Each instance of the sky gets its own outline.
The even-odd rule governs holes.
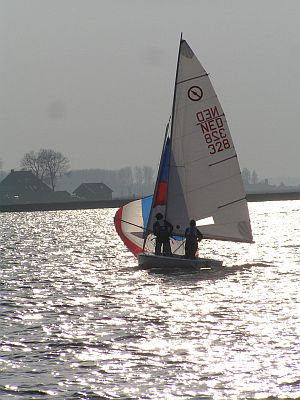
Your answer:
[[[148,165],[157,168],[161,151],[165,129],[171,110],[178,46],[181,32],[209,74],[226,116],[242,168],[255,169],[260,178],[285,177],[300,177],[300,136],[299,127],[300,69],[300,30],[299,26],[300,4],[298,0],[122,0],[0,0],[0,156],[3,170],[18,169],[24,153],[50,147],[69,158],[72,169],[94,168],[117,169],[127,166]]]

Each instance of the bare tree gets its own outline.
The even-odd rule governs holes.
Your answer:
[[[154,169],[152,167],[148,166],[144,166],[143,168],[143,172],[144,184],[147,185],[151,185],[153,183]]]
[[[46,166],[45,161],[42,154],[41,155],[42,150],[40,150],[37,154],[33,151],[30,152],[25,154],[21,162],[21,167],[31,170],[37,177],[43,181],[45,180],[46,170]]]
[[[132,194],[133,178],[132,169],[129,167],[125,167],[121,169],[120,169],[117,174],[119,179],[119,183],[118,184],[121,189],[122,193],[128,196]]]
[[[143,170],[140,166],[135,166],[134,169],[134,177],[135,183],[139,186],[141,186],[142,185],[144,181],[144,177]]]
[[[243,168],[242,173],[241,173],[244,184],[248,185],[249,184],[250,184],[251,177],[251,173],[248,168]]]
[[[59,152],[55,151],[51,149],[41,149],[37,154],[33,151],[26,153],[21,162],[22,167],[30,169],[38,178],[47,183],[49,183],[53,190],[54,191],[57,179],[60,176],[64,173],[69,169],[69,160]]]
[[[257,184],[258,182],[258,175],[255,170],[253,170],[251,178],[251,183],[253,184]]]
[[[54,191],[57,179],[59,177],[69,169],[69,160],[59,152],[49,149],[41,149],[39,153],[42,161],[45,165],[46,169],[46,178],[49,182],[51,186],[53,191]]]
[[[137,192],[140,196],[143,192],[143,190],[144,176],[142,167],[138,166],[135,166],[134,169],[134,178],[136,186]]]

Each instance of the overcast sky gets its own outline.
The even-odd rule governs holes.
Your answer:
[[[60,151],[70,159],[72,169],[87,168],[104,168],[113,169],[126,166],[145,165],[157,167],[166,123],[170,115],[179,38],[181,31],[210,76],[229,123],[241,166],[256,170],[260,177],[300,176],[300,130],[299,126],[300,70],[300,0],[294,0],[86,0],[0,0],[0,138],[3,169],[17,168],[24,153],[42,148],[51,148]]]

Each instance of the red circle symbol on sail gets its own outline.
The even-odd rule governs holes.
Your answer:
[[[190,100],[195,101],[199,101],[203,97],[203,93],[202,89],[198,86],[193,86],[189,88],[188,92],[188,96]]]

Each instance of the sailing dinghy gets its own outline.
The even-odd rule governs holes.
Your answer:
[[[184,233],[191,219],[195,220],[198,228],[206,239],[252,243],[252,234],[247,203],[236,152],[233,143],[224,113],[207,73],[185,40],[180,38],[171,121],[166,130],[154,194],[129,203],[117,210],[114,220],[116,230],[126,246],[138,259],[139,265],[146,268],[163,267],[220,268],[223,261],[207,258],[197,258],[192,260],[184,258]],[[172,256],[159,256],[154,254],[155,240],[152,229],[155,217],[158,212],[163,214],[164,218],[174,226],[171,241]]]

